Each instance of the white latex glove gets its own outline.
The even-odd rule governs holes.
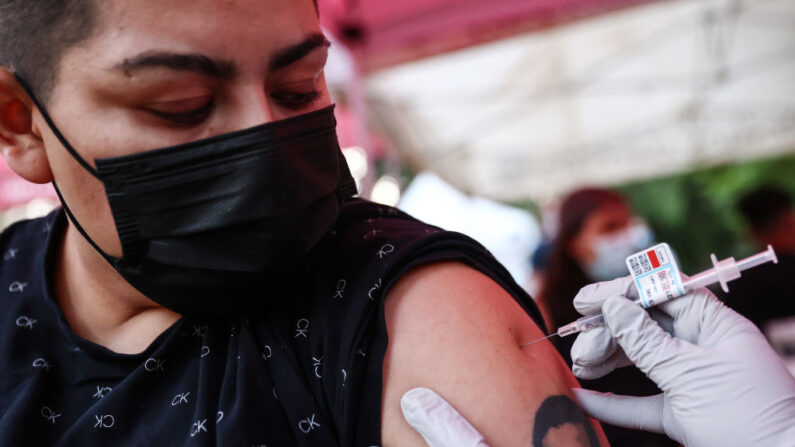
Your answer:
[[[725,306],[708,289],[700,289],[654,308],[672,318],[671,333],[666,332],[643,308],[631,302],[637,295],[632,279],[628,277],[584,287],[574,300],[575,308],[585,316],[603,312],[607,326],[579,334],[571,351],[574,375],[586,379],[599,377],[631,361],[661,388],[662,394],[649,397],[620,396],[576,389],[575,394],[586,413],[609,424],[663,433],[687,446],[795,446],[795,380],[758,330],[751,322]]]
[[[405,393],[401,400],[401,408],[405,419],[425,440],[430,447],[489,447],[482,435],[444,399],[433,391],[427,388],[415,388]]]

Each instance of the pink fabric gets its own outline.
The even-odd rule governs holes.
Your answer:
[[[353,48],[361,66],[366,71],[372,70],[497,39],[519,33],[551,26],[651,0],[319,0],[322,23],[343,43]],[[351,29],[361,30],[361,39],[352,36]]]
[[[45,198],[50,200],[57,201],[57,196],[51,184],[40,185],[31,183],[23,179],[17,175],[8,167],[4,161],[0,161],[0,211],[4,211],[12,207],[26,203],[37,198]]]

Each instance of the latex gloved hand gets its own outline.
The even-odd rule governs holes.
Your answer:
[[[631,301],[638,297],[631,277],[584,287],[574,300],[575,308],[584,315],[604,313],[606,326],[579,334],[572,348],[573,372],[578,377],[588,379],[600,377],[620,366],[633,363],[660,387],[664,393],[649,397],[619,396],[576,389],[575,394],[586,413],[609,424],[663,433],[687,446],[795,446],[795,380],[759,331],[752,323],[724,305],[708,289],[701,289],[656,307],[656,322],[646,311]],[[664,331],[658,321],[668,328]]]
[[[489,447],[482,435],[445,400],[435,392],[427,388],[415,388],[405,393],[401,400],[401,408],[405,419],[416,431],[420,433],[430,447]]]

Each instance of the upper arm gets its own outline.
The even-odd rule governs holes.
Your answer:
[[[444,263],[420,268],[403,277],[390,291],[386,300],[386,319],[389,341],[383,365],[384,382],[382,420],[382,440],[384,445],[425,445],[423,439],[403,420],[399,400],[408,389],[421,386],[432,389],[446,399],[494,446],[521,446],[538,445],[539,433],[549,442],[556,436],[578,433],[584,445],[589,445],[588,435],[604,439],[600,428],[583,423],[584,415],[574,403],[571,388],[578,384],[550,343],[542,342],[521,349],[521,344],[545,335],[510,295],[488,277],[462,264]]]

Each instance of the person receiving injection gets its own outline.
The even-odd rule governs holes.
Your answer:
[[[589,415],[609,424],[661,433],[686,446],[795,446],[795,380],[755,325],[720,302],[704,285],[717,282],[724,286],[742,270],[775,259],[772,249],[764,252],[738,262],[730,259],[719,262],[713,257],[714,268],[684,281],[686,292],[680,299],[660,300],[654,313],[647,313],[637,301],[643,301],[636,286],[637,275],[589,285],[580,290],[574,300],[575,307],[583,316],[601,315],[605,323],[579,333],[571,351],[575,376],[582,379],[598,378],[632,363],[658,385],[663,392],[655,396],[639,397],[605,394],[585,389],[573,389],[580,405]],[[440,396],[426,388],[415,388],[406,393],[401,402],[405,418],[425,439],[431,447],[466,446],[488,446],[486,440]]]

